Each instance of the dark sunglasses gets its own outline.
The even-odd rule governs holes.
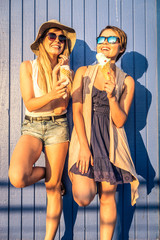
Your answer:
[[[110,44],[120,43],[120,39],[118,37],[114,36],[105,37],[103,36],[99,36],[101,37],[97,37],[96,40],[97,40],[97,44],[100,44],[104,43],[104,42],[107,38],[107,42]]]
[[[66,36],[62,35],[57,35],[54,33],[50,32],[45,35],[49,37],[47,38],[51,41],[55,41],[58,36],[59,41],[62,43],[64,43],[66,40]]]

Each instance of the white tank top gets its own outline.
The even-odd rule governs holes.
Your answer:
[[[37,80],[38,78],[38,70],[37,59],[36,59],[32,61],[30,61],[32,66],[32,72],[33,88],[35,96],[36,97],[40,97],[44,95],[45,94],[42,89],[39,88]],[[26,115],[34,117],[45,116],[54,116],[55,114],[54,115],[54,110],[50,110],[50,104],[48,104],[44,106],[40,109],[35,111],[29,112],[26,108],[25,115]],[[68,111],[66,110],[64,111],[59,115],[62,115],[66,113]]]

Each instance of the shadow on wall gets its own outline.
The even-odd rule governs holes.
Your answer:
[[[73,230],[77,215],[78,209],[78,205],[74,202],[72,194],[72,186],[68,176],[68,158],[67,156],[65,165],[62,179],[65,185],[66,190],[66,194],[63,198],[63,213],[65,225],[65,229],[64,236],[60,239],[63,240],[68,240],[68,239],[72,240],[73,238]],[[91,65],[95,63],[96,59],[96,52],[91,50],[87,43],[85,41],[77,39],[76,42],[73,52],[71,55],[71,67],[75,73],[77,69],[82,66],[87,65]],[[70,135],[71,137],[72,127],[73,129],[72,106],[72,100],[70,100],[68,108],[67,115],[69,121]],[[81,211],[84,208],[80,208]]]
[[[152,166],[144,143],[140,132],[146,125],[146,121],[149,109],[151,104],[152,96],[149,90],[142,85],[138,81],[143,75],[147,70],[148,66],[148,62],[146,58],[142,55],[137,52],[129,52],[124,55],[121,61],[121,67],[124,71],[135,79],[135,96],[125,128],[132,156],[135,163],[137,174],[141,176],[144,180],[140,182],[140,187],[143,187],[143,189],[147,189],[147,194],[149,194],[154,186],[154,182],[155,172]],[[129,240],[129,233],[135,209],[136,208],[131,206],[130,188],[130,184],[126,184],[118,187],[118,199],[117,210],[119,216],[117,220],[116,233],[116,239],[121,240]],[[63,199],[63,212],[65,224],[65,232],[62,238],[64,240],[73,239],[73,230],[77,215],[78,205],[74,201],[72,195],[71,183],[68,177],[68,161],[66,161],[63,176],[67,192]],[[91,50],[85,42],[81,40],[77,40],[73,53],[71,57],[71,66],[75,72],[80,66],[87,65],[93,65],[96,61],[96,52]],[[73,127],[72,116],[72,102],[70,101],[68,109],[68,115],[70,130],[70,135]],[[97,211],[97,208],[94,210]]]
[[[140,132],[145,128],[148,114],[152,99],[152,96],[150,91],[138,81],[143,75],[147,70],[148,66],[148,62],[146,58],[142,55],[137,52],[132,51],[125,54],[122,58],[121,63],[121,67],[123,71],[134,78],[135,82],[135,95],[128,119],[125,125],[125,128],[131,152],[132,157],[136,167],[136,171],[138,175],[142,177],[140,181],[140,185],[139,188],[141,188],[143,194],[146,195],[150,193],[154,186],[155,171],[151,164],[145,145]],[[120,197],[117,208],[120,214],[120,219],[121,227],[120,234],[118,240],[129,240],[129,233],[134,214],[135,208],[130,205],[131,198],[130,197],[130,186],[131,185],[127,184],[118,188],[121,192]],[[143,209],[147,208],[144,204]]]
[[[71,58],[71,65],[73,66],[73,70],[76,71],[79,67],[83,66],[90,65],[94,64],[96,61],[96,51],[92,51],[86,42],[82,40],[77,39],[76,42]]]
[[[135,81],[135,98],[133,102],[134,114],[134,149],[130,146],[133,159],[135,162],[137,174],[143,177],[145,186],[146,184],[147,194],[149,194],[154,186],[155,171],[152,166],[149,157],[144,143],[140,132],[146,127],[147,117],[151,103],[152,99],[151,93],[145,86],[141,85],[138,79],[140,79],[147,70],[148,66],[148,62],[146,58],[142,55],[137,52],[129,52],[131,53],[126,53],[122,59],[121,66],[124,72],[125,72],[133,77]],[[128,121],[125,127],[129,143],[132,141],[130,137],[130,133],[133,132],[130,127],[130,122],[132,115]]]
[[[148,62],[146,58],[142,55],[136,52],[129,52],[124,55],[121,62],[121,68],[135,79],[135,84],[136,88],[135,97],[131,109],[128,120],[125,126],[126,131],[132,156],[135,162],[137,174],[141,176],[144,180],[140,182],[140,187],[147,191],[146,194],[149,194],[154,186],[155,171],[152,166],[144,143],[140,132],[144,129],[146,125],[146,121],[149,109],[151,104],[152,98],[150,91],[146,88],[138,81],[143,75],[147,70],[148,66]],[[119,197],[117,207],[118,212],[119,216],[118,223],[118,230],[117,232],[118,236],[115,240],[129,240],[129,234],[130,228],[133,218],[135,208],[130,205],[131,200],[130,197],[130,188],[129,184],[125,184],[127,185],[118,187]],[[63,181],[65,185],[66,189],[66,194],[63,198],[63,213],[65,225],[65,230],[64,234],[61,239],[66,240],[73,240],[73,230],[77,215],[78,205],[74,201],[72,195],[72,190],[71,183],[68,177],[68,157],[66,160],[63,176]],[[71,64],[75,72],[79,66],[88,65],[95,63],[96,59],[96,52],[91,50],[85,42],[81,40],[77,40],[74,50],[71,57]],[[37,207],[31,206],[22,208],[25,212],[32,211],[32,212],[40,210],[44,212],[46,211],[46,206],[35,206]],[[72,102],[70,101],[68,109],[68,115],[70,130],[70,135],[73,127],[72,116]],[[2,181],[0,183],[0,187],[6,189],[8,186],[8,182]],[[8,206],[0,206],[0,212],[8,212]],[[14,205],[10,211],[21,212],[21,206],[14,208]],[[36,186],[41,188],[45,188],[44,183],[37,183]],[[139,207],[144,210],[148,207],[144,205]],[[93,211],[97,211],[96,207]],[[139,209],[137,205],[137,210]]]

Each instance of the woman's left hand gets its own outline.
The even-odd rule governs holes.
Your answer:
[[[81,172],[83,174],[88,172],[88,169],[91,162],[92,167],[93,165],[93,158],[91,157],[91,153],[89,148],[86,144],[86,146],[84,145],[82,145],[80,146],[79,157],[77,161],[76,166],[79,170],[79,172]],[[85,138],[84,141],[86,140]]]
[[[108,73],[110,80],[105,81],[107,80],[105,80],[104,86],[104,90],[106,91],[108,99],[109,98],[111,98],[115,96],[115,88],[116,86],[115,81],[115,77],[114,72],[111,68],[111,73]]]

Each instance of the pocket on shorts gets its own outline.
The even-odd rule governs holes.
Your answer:
[[[29,131],[28,130],[30,127],[31,122],[30,121],[25,119],[22,124],[21,127],[21,134],[23,134],[23,132]]]
[[[25,119],[24,120],[22,124],[22,127],[29,125],[30,125],[30,121]]]
[[[64,118],[55,120],[55,122],[58,126],[59,125],[63,127],[68,127],[68,122],[67,118],[63,119]]]

